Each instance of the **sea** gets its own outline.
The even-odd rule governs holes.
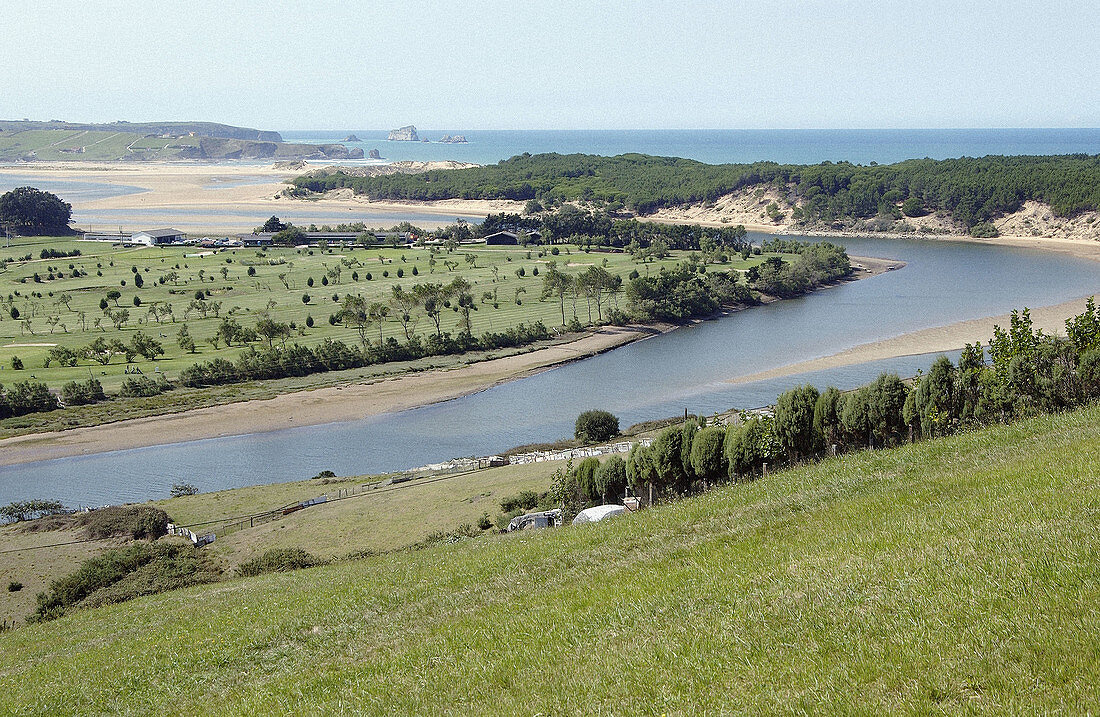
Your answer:
[[[688,158],[707,163],[747,163],[761,161],[801,164],[844,161],[860,164],[886,164],[914,158],[948,159],[962,156],[1100,154],[1100,128],[1051,128],[1047,129],[919,129],[721,130],[495,130],[417,129],[421,142],[387,140],[388,130],[282,131],[284,141],[307,143],[339,143],[363,149],[365,155],[377,148],[381,160],[358,160],[363,164],[409,160],[419,161],[452,160],[488,165],[524,153],[584,153],[608,156],[629,153]],[[464,135],[468,143],[454,144],[438,142],[445,135]],[[351,135],[359,142],[342,142]]]

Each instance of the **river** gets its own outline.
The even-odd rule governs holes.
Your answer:
[[[1055,253],[970,242],[863,238],[842,240],[850,254],[907,261],[903,269],[694,325],[456,400],[356,421],[112,452],[0,468],[0,503],[36,497],[58,498],[69,505],[95,505],[165,497],[173,483],[190,482],[203,491],[307,478],[326,468],[345,475],[388,471],[446,460],[453,457],[491,454],[519,444],[569,437],[575,415],[588,408],[604,408],[618,415],[622,425],[689,412],[702,414],[765,405],[790,386],[805,382],[849,388],[867,381],[885,369],[909,376],[932,362],[929,356],[907,357],[751,383],[731,384],[727,379],[830,354],[861,344],[924,328],[1004,313],[1023,306],[1047,306],[1100,290],[1100,264]]]

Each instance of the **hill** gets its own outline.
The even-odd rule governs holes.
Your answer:
[[[149,161],[153,160],[298,159],[359,159],[364,155],[360,148],[350,149],[341,144],[303,144],[283,143],[280,133],[203,122],[130,123],[90,124],[61,122],[0,121],[0,161]]]
[[[888,223],[940,213],[976,236],[989,236],[991,219],[1019,210],[1028,200],[1048,205],[1056,216],[1067,217],[1100,209],[1100,156],[995,156],[941,160],[917,159],[889,165],[855,165],[847,162],[810,165],[782,165],[772,162],[712,165],[686,159],[630,154],[608,157],[594,155],[549,153],[517,156],[494,165],[469,169],[361,178],[339,173],[321,177],[302,176],[295,180],[296,186],[317,192],[345,186],[376,199],[437,200],[450,198],[536,200],[546,204],[574,201],[600,202],[647,216],[663,208],[700,204],[711,205],[747,189],[761,196],[770,189],[777,199],[767,211],[766,223],[778,223],[788,218],[806,228],[840,228],[875,218]]]
[[[31,130],[68,130],[122,132],[142,134],[161,134],[184,135],[190,133],[210,137],[268,142],[282,142],[281,133],[209,122],[157,122],[135,123],[120,121],[109,123],[76,123],[56,120],[46,121],[32,121],[26,120],[8,121],[0,120],[0,131],[6,132],[10,131],[15,132]]]
[[[0,711],[7,713],[232,713],[283,712],[518,713],[931,712],[1013,713],[1086,712],[1100,704],[1100,504],[1097,500],[1100,407],[1094,407],[886,451],[864,452],[710,491],[703,496],[601,524],[458,543],[201,587],[84,612],[0,635]]]

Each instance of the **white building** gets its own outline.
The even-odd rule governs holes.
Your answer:
[[[181,231],[169,228],[137,232],[131,236],[131,242],[151,246],[157,246],[184,242],[184,235]]]

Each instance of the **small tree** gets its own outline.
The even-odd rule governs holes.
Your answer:
[[[593,443],[605,441],[618,434],[619,430],[619,423],[618,418],[609,412],[602,410],[589,410],[580,414],[576,420],[574,437],[587,443]]]

